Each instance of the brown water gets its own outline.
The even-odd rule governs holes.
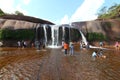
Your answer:
[[[70,55],[65,56],[61,50],[62,49],[49,49],[38,51],[32,48],[23,49],[17,48],[0,48],[0,80],[120,80],[120,51],[110,50],[105,50],[103,54],[107,56],[106,59],[100,58],[95,59],[97,60],[93,60],[91,56],[93,50],[83,50],[81,51],[77,49],[75,51],[74,56],[68,56]]]

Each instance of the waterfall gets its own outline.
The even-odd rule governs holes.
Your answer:
[[[53,26],[51,27],[52,29],[52,33],[51,31],[52,37],[52,45],[58,46],[56,45],[58,45],[59,37],[59,27],[57,26]]]
[[[51,27],[51,32],[52,36],[51,34],[52,40],[52,45],[56,44],[55,43],[54,31],[54,26]]]
[[[37,24],[36,29],[36,40],[38,40],[38,29],[40,26],[40,24]]]
[[[80,31],[81,37],[82,35],[82,40],[85,44],[86,46],[88,44],[87,40],[83,33]]]
[[[63,35],[62,36],[62,40],[64,40],[65,34],[65,27],[63,25],[62,29]]]
[[[58,46],[59,42],[59,26],[53,26],[55,25],[51,26],[51,32],[52,44],[47,47],[54,48],[60,48],[62,46]]]
[[[82,35],[82,40],[85,44],[87,47],[88,43],[88,42],[86,38],[82,32],[80,30],[81,37]],[[95,46],[89,45],[89,48],[93,48],[100,49],[107,49],[105,48]]]
[[[59,27],[57,27],[57,41],[56,45],[60,44],[59,43]]]
[[[45,46],[47,42],[47,34],[46,25],[43,25],[44,32],[45,40]]]

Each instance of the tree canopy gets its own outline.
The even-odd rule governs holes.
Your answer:
[[[5,14],[2,10],[1,8],[0,10],[0,16],[4,15]]]
[[[18,15],[25,15],[23,13],[19,11],[15,11],[15,13],[13,14]],[[1,8],[0,10],[0,16],[7,15],[7,13],[3,12]],[[12,13],[11,12],[11,14],[12,14]]]
[[[120,16],[120,4],[114,4],[114,5],[108,8],[105,6],[102,8],[98,14],[99,15],[98,18],[103,19],[108,19],[113,18],[111,19],[119,18]]]
[[[25,15],[23,13],[19,11],[15,11],[15,14],[18,15]]]

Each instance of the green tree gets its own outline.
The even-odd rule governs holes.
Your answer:
[[[97,14],[102,15],[107,13],[107,7],[105,5],[100,11],[100,12]]]
[[[0,8],[0,16],[5,15],[5,14]]]
[[[120,4],[114,4],[114,5],[110,7],[107,9],[107,7],[103,7],[98,14],[99,15],[98,18],[105,19],[113,18],[117,18],[120,17]]]
[[[19,11],[15,11],[15,14],[18,15],[25,15],[23,13]]]

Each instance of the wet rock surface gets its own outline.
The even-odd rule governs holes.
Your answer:
[[[49,49],[37,51],[35,49],[29,48],[25,49],[15,48],[1,48],[0,51],[0,80],[119,80],[120,78],[120,67],[119,69],[120,63],[120,56],[119,51],[109,50],[104,51],[104,55],[108,56],[107,57],[106,59],[100,58],[95,59],[97,60],[93,60],[91,56],[93,50],[81,50],[81,51],[76,49],[74,54],[75,55],[71,56],[68,54],[65,56],[61,49]]]

